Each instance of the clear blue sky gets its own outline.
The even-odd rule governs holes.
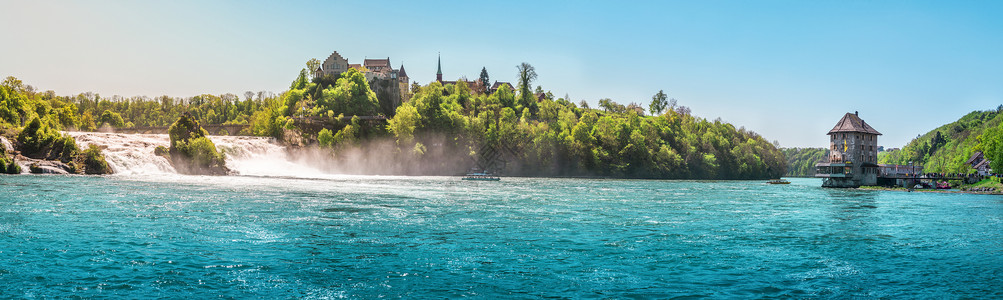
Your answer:
[[[638,102],[646,105],[660,89],[702,118],[721,119],[754,131],[785,146],[827,146],[826,133],[844,113],[854,111],[883,134],[878,143],[898,148],[916,136],[974,110],[993,109],[1003,101],[1003,1],[710,1],[597,2],[591,1],[447,1],[443,2],[379,1],[19,1],[0,0],[0,77],[15,76],[36,87],[66,96],[89,91],[107,95],[185,96],[267,90],[278,93],[285,90],[309,57],[323,59],[336,50],[354,63],[367,57],[390,58],[397,68],[402,61],[412,79],[424,84],[434,79],[436,54],[441,52],[445,79],[476,78],[484,66],[493,80],[514,81],[517,63],[530,62],[540,74],[537,83],[557,95],[593,103],[607,97],[621,103]]]

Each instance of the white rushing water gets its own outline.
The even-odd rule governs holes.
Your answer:
[[[80,148],[84,149],[92,144],[102,147],[107,161],[117,175],[144,175],[177,174],[166,158],[154,155],[156,146],[170,147],[169,135],[163,134],[128,134],[85,132],[67,132],[75,138]],[[210,138],[226,156],[227,167],[241,175],[266,176],[312,177],[324,174],[318,169],[290,160],[283,146],[277,144],[271,138],[238,136],[210,136]]]

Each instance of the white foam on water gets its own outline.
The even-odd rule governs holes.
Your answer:
[[[154,155],[154,151],[157,146],[169,147],[170,143],[168,135],[164,134],[126,134],[91,132],[68,132],[67,134],[74,137],[78,145],[82,150],[91,145],[95,145],[105,148],[102,150],[109,165],[117,175],[140,175],[177,174],[166,158]]]
[[[166,158],[153,154],[157,146],[170,147],[169,135],[163,134],[132,134],[85,132],[67,132],[76,139],[78,145],[82,150],[92,144],[105,148],[103,152],[109,165],[117,175],[123,176],[146,175],[173,175],[177,173]],[[327,176],[323,172],[306,164],[291,160],[287,154],[285,147],[276,143],[273,138],[237,136],[211,136],[209,137],[226,156],[226,165],[239,175],[260,176],[317,178]]]

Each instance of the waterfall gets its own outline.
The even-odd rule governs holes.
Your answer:
[[[12,152],[14,149],[13,145],[4,137],[0,136],[0,148],[0,152]]]
[[[92,144],[101,147],[109,165],[117,175],[142,175],[177,174],[166,158],[154,155],[154,151],[157,146],[170,147],[169,135],[163,134],[134,134],[83,132],[66,132],[75,138],[79,147],[85,149]],[[271,138],[238,136],[211,136],[209,137],[226,156],[226,166],[240,175],[263,176],[280,176],[297,177],[322,175],[320,171],[307,165],[290,160],[283,146],[277,144]]]

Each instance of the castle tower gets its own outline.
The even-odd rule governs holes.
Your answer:
[[[878,169],[877,160],[877,136],[882,134],[860,119],[858,112],[847,113],[837,122],[836,126],[827,133],[830,138],[830,149],[829,162],[816,164],[816,177],[824,178],[823,187],[858,187],[862,185],[876,185]]]
[[[441,54],[439,54],[438,61],[438,68],[436,76],[436,80],[441,83],[442,81],[441,61]]]
[[[409,101],[411,97],[410,84],[409,78],[407,74],[403,65],[403,63],[398,71],[397,76],[401,99],[401,103]]]

